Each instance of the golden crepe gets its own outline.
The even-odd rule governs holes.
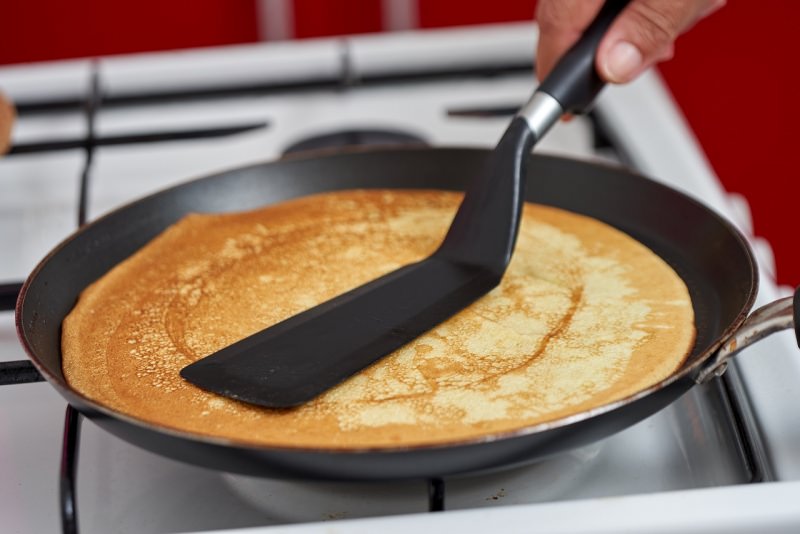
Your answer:
[[[410,262],[425,258],[439,245],[461,198],[457,193],[437,191],[354,190],[304,197],[247,213],[188,215],[85,290],[63,325],[63,367],[69,384],[87,397],[120,412],[166,427],[267,446],[352,449],[453,443],[506,432],[577,413],[631,395],[669,376],[683,361],[694,342],[693,310],[685,284],[658,256],[628,236],[596,220],[550,207],[526,204],[514,257],[500,286],[462,312],[306,405],[291,410],[270,410],[231,400],[199,389],[178,376],[182,367],[257,331]]]

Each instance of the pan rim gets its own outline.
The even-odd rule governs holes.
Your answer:
[[[686,360],[666,378],[640,391],[608,403],[571,415],[513,429],[439,443],[406,444],[401,446],[317,447],[262,444],[187,431],[153,423],[105,406],[69,386],[67,382],[52,374],[36,355],[26,336],[22,318],[22,311],[29,288],[41,271],[57,253],[89,229],[120,212],[151,198],[192,183],[266,165],[324,159],[360,154],[373,155],[384,152],[401,153],[458,151],[463,152],[488,153],[491,149],[476,147],[450,146],[425,147],[396,145],[374,147],[354,147],[333,152],[322,149],[292,154],[279,158],[229,168],[187,179],[119,206],[72,233],[55,246],[34,268],[23,283],[15,307],[15,324],[18,338],[29,359],[46,380],[65,398],[75,397],[87,408],[76,406],[79,411],[91,419],[97,414],[146,430],[185,440],[249,451],[301,454],[353,455],[374,454],[384,455],[405,454],[421,451],[447,450],[515,439],[562,428],[606,414],[664,389],[680,381],[688,379],[695,385],[694,378],[729,337],[737,331],[751,311],[758,292],[758,266],[748,241],[733,223],[703,203],[680,191],[628,168],[605,161],[592,159],[584,160],[553,154],[535,153],[533,157],[570,162],[599,167],[651,182],[657,187],[678,195],[707,213],[727,230],[745,253],[750,274],[749,293],[735,319],[701,352],[694,356],[688,355]]]

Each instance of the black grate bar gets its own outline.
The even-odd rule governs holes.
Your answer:
[[[42,376],[29,360],[18,360],[16,361],[0,362],[0,386],[18,384],[32,383],[44,381]]]
[[[81,424],[81,417],[78,411],[69,404],[66,409],[62,447],[62,452],[60,470],[60,492],[59,496],[61,508],[62,532],[66,534],[78,534],[78,528],[76,484],[77,478],[77,470],[79,451]]]
[[[156,91],[148,93],[108,95],[103,98],[103,108],[112,108],[175,102],[180,102],[252,95],[259,96],[294,94],[324,90],[341,90],[348,87],[367,87],[406,83],[433,82],[467,78],[481,78],[521,73],[532,73],[533,62],[502,64],[482,67],[447,69],[432,71],[418,71],[377,73],[345,81],[338,77],[292,81],[279,83],[254,83],[223,87],[209,87],[187,88],[170,91]],[[86,104],[82,98],[68,98],[34,101],[14,101],[18,116],[58,112],[73,112],[81,110]]]
[[[13,311],[15,308],[17,299],[22,287],[22,282],[11,282],[13,283],[0,284],[0,311]]]
[[[224,137],[268,127],[268,122],[258,122],[224,127],[208,128],[189,130],[180,130],[157,132],[145,132],[111,136],[98,137],[93,140],[93,147],[152,143]],[[69,139],[67,140],[50,140],[26,144],[18,144],[11,147],[6,156],[76,149],[88,149],[89,139]]]
[[[447,113],[448,117],[482,118],[511,117],[518,112],[523,103],[521,102],[506,105],[498,106],[463,107],[455,108],[448,108]]]
[[[443,479],[437,478],[428,479],[428,482],[429,512],[440,512],[445,510],[445,483]]]
[[[78,227],[85,225],[88,209],[88,201],[90,174],[94,154],[95,140],[95,116],[101,104],[102,99],[97,62],[93,62],[92,66],[90,92],[86,102],[84,112],[87,125],[87,133],[85,151],[86,155],[80,181],[78,207]]]

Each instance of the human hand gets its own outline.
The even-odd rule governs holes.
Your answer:
[[[672,58],[674,40],[702,18],[714,12],[725,4],[725,0],[632,0],[611,26],[599,45],[595,60],[595,65],[600,76],[610,83],[626,83],[634,79],[646,69],[657,62]],[[600,10],[604,0],[538,0],[536,17],[540,31],[537,52],[537,75],[540,80],[546,76],[560,57],[579,37]]]

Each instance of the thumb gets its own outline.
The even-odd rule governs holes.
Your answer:
[[[633,0],[612,25],[598,48],[596,66],[601,76],[610,83],[624,83],[629,82],[655,63],[672,57],[674,40],[696,22],[724,5],[725,0]]]

